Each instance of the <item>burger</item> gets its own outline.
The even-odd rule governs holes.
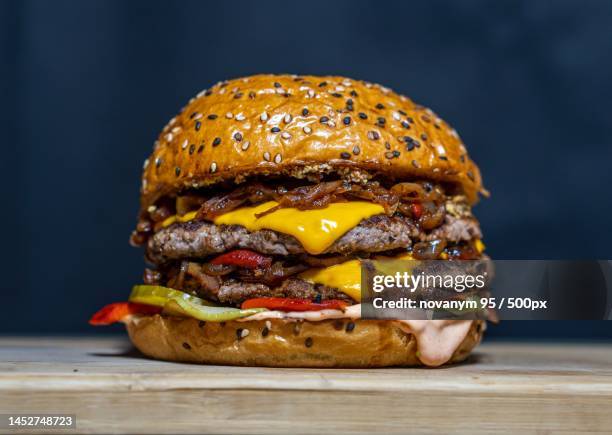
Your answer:
[[[456,131],[430,110],[378,84],[344,78],[289,75],[257,75],[219,83],[197,94],[163,129],[143,170],[139,219],[130,243],[143,247],[149,267],[144,270],[143,283],[134,287],[128,301],[107,305],[89,320],[95,325],[123,322],[134,345],[146,356],[163,360],[211,364],[281,367],[336,367],[437,366],[464,360],[481,339],[486,323],[482,320],[376,320],[361,318],[360,262],[377,257],[454,260],[481,259],[484,247],[479,224],[470,210],[484,190],[478,168],[470,158]]]

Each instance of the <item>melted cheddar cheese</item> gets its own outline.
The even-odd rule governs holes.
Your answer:
[[[304,280],[315,284],[319,284],[338,289],[349,296],[356,301],[361,301],[361,265],[359,260],[352,260],[325,268],[310,269],[300,274],[299,277]]]
[[[322,253],[344,234],[359,224],[359,222],[372,216],[384,213],[384,208],[377,204],[360,201],[333,203],[322,209],[300,210],[293,208],[281,208],[270,213],[259,217],[255,216],[276,206],[277,202],[272,201],[251,207],[243,207],[229,212],[214,219],[215,225],[240,225],[251,231],[266,229],[272,230],[291,235],[297,239],[308,253],[315,255]]]

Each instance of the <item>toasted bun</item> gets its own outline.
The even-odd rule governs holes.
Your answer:
[[[302,178],[334,172],[361,180],[377,175],[395,179],[419,177],[459,184],[471,202],[476,202],[479,192],[484,192],[478,168],[470,159],[464,146],[456,132],[433,112],[379,85],[338,77],[271,75],[258,75],[220,83],[199,94],[165,127],[156,142],[153,154],[145,161],[141,194],[141,207],[146,208],[161,197],[189,188],[207,186],[223,181],[239,182],[250,176],[276,174]]]
[[[133,318],[126,324],[131,341],[141,352],[150,357],[163,360],[210,364],[279,367],[349,367],[356,368],[398,366],[423,366],[417,355],[417,345],[414,335],[406,333],[392,321],[354,320],[354,329],[347,331],[348,320],[328,320],[317,322],[290,322],[282,320],[271,320],[267,329],[266,321],[230,322],[201,322],[191,318],[169,317],[155,315]],[[481,340],[483,329],[483,321],[474,321],[465,338],[447,363],[463,361]]]

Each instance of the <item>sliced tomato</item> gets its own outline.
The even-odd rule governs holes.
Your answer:
[[[286,298],[265,297],[261,298],[255,298],[244,301],[241,306],[242,309],[261,308],[266,308],[271,310],[286,311],[318,311],[326,309],[331,309],[344,310],[347,306],[346,302],[339,300],[328,300],[317,303],[307,299]]]
[[[94,326],[103,325],[109,325],[121,321],[125,316],[136,314],[144,314],[151,315],[160,313],[162,309],[161,307],[137,303],[125,302],[120,302],[118,303],[113,303],[105,306],[93,315],[89,320],[89,324]]]
[[[211,262],[212,264],[231,265],[249,269],[266,268],[270,266],[272,262],[272,258],[250,250],[242,249],[238,250],[234,250],[221,255],[215,258]]]

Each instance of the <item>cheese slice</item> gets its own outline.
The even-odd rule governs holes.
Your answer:
[[[308,282],[325,285],[329,287],[336,288],[349,296],[356,301],[361,301],[361,266],[359,260],[352,260],[332,266],[326,268],[316,269],[310,269],[300,274],[299,277]]]
[[[362,221],[372,216],[384,213],[384,208],[377,204],[361,201],[333,203],[322,209],[300,210],[293,208],[282,208],[259,217],[255,216],[277,206],[276,202],[270,201],[253,207],[243,207],[229,212],[214,219],[215,225],[242,225],[250,231],[269,229],[294,236],[302,245],[307,252],[314,255],[321,254],[339,238]]]
[[[361,301],[361,264],[359,260],[350,260],[342,263],[324,268],[320,268],[310,269],[300,274],[299,277],[304,280],[315,284],[319,284],[338,289],[349,296],[356,301]],[[381,259],[410,260],[414,259],[410,253],[406,253],[395,257],[387,257],[381,256],[376,258]]]

